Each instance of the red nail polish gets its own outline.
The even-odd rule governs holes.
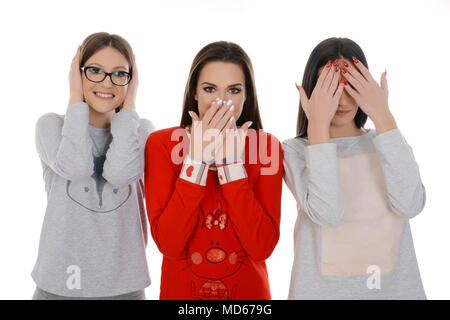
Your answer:
[[[348,84],[346,80],[344,78],[344,82],[343,82],[346,87]]]
[[[327,68],[330,68],[331,64],[331,62],[333,61],[329,60],[326,65]]]
[[[356,65],[359,61],[356,57],[352,57],[353,60]]]
[[[334,66],[338,66],[338,60],[337,58],[334,62]]]
[[[348,72],[344,69],[342,69],[342,73],[344,74]]]
[[[345,62],[344,61],[344,65],[347,69],[349,66],[349,64]]]
[[[335,72],[338,72],[339,71],[339,67],[335,67]]]

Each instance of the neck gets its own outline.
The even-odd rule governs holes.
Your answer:
[[[91,107],[89,106],[90,111],[89,114],[89,124],[96,127],[101,128],[106,128],[110,127],[111,119],[114,114],[115,114],[115,110],[112,110],[108,112],[104,113],[102,113],[98,112]]]
[[[336,138],[353,136],[357,136],[365,134],[366,132],[364,129],[360,128],[359,129],[353,121],[351,123],[344,125],[333,125],[333,123],[330,127],[329,134],[330,132],[330,138]]]

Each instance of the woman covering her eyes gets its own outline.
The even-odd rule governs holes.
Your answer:
[[[399,130],[388,105],[388,89],[385,71],[382,75],[380,85],[374,79],[369,71],[364,53],[356,43],[346,38],[330,38],[318,44],[311,54],[305,69],[302,86],[297,86],[301,95],[296,137],[283,142],[285,181],[297,201],[298,215],[295,231],[295,254],[289,295],[289,299],[426,299],[415,254],[409,221],[423,210],[425,203],[425,191],[412,150]],[[375,130],[363,129],[368,116],[374,122]]]
[[[140,119],[135,110],[135,105],[138,77],[134,55],[128,42],[119,36],[106,33],[95,33],[86,38],[73,59],[70,74],[70,100],[65,115],[51,113],[43,115],[36,124],[36,146],[43,168],[48,203],[41,234],[38,257],[32,275],[37,286],[33,299],[145,299],[145,289],[150,283],[145,251],[147,240],[147,233],[143,182],[145,141],[154,129],[153,123],[145,119]]]
[[[215,42],[204,47],[194,59],[186,86],[181,123],[179,126],[157,131],[151,134],[146,144],[145,190],[147,209],[152,235],[163,256],[160,299],[271,299],[265,261],[271,254],[279,238],[282,177],[282,161],[281,144],[271,135],[263,132],[260,118],[251,62],[247,55],[238,45],[227,42]]]

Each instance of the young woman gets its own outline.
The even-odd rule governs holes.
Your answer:
[[[412,151],[398,128],[388,105],[388,92],[386,72],[382,74],[380,87],[369,72],[364,53],[356,43],[346,38],[330,38],[320,43],[312,52],[305,69],[302,86],[298,86],[300,94],[300,104],[296,137],[283,142],[285,181],[297,201],[298,215],[295,231],[295,255],[289,295],[289,299],[424,299],[425,295],[417,263],[410,229],[409,220],[421,212],[425,203],[425,192]],[[363,129],[368,116],[374,122],[375,130]]]
[[[147,241],[146,217],[144,207],[144,190],[142,181],[144,168],[144,149],[147,138],[154,128],[151,122],[145,119],[140,119],[135,110],[135,105],[138,77],[134,55],[128,42],[119,36],[106,33],[95,33],[86,38],[73,59],[70,74],[70,100],[65,116],[52,113],[43,115],[36,124],[36,146],[42,163],[48,202],[41,235],[38,258],[32,274],[37,286],[33,299],[145,299],[145,289],[150,283],[145,252]]]
[[[246,53],[237,44],[226,42],[215,42],[204,47],[194,59],[186,87],[180,126],[157,131],[149,137],[146,147],[145,190],[147,209],[153,238],[164,256],[163,260],[160,299],[271,299],[265,261],[271,254],[279,238],[282,177],[282,161],[281,144],[271,135],[263,132],[259,112],[251,62]]]

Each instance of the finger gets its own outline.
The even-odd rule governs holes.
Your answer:
[[[361,73],[366,80],[369,81],[375,81],[368,69],[364,66],[364,64],[359,61],[356,57],[352,57],[354,64]]]
[[[333,97],[333,104],[336,105],[339,103],[339,100],[341,97],[344,89],[345,83],[344,81],[340,80],[336,90]]]
[[[248,121],[242,125],[241,128],[242,129],[245,131],[247,131],[249,129],[253,122],[252,121]]]
[[[350,81],[348,77],[347,80],[356,88],[360,87],[358,88],[362,89],[367,82],[368,82],[358,70],[358,69],[349,64],[345,64],[345,67],[346,73],[343,74],[346,75],[350,74],[353,78],[355,80],[351,81]]]
[[[234,114],[234,106],[232,106],[232,108],[225,107],[221,107],[228,110],[219,120],[220,121],[216,124],[215,128],[219,129],[221,131],[224,129],[231,118]]]
[[[356,79],[353,76],[353,75],[348,72],[343,72],[346,70],[344,69],[342,73],[342,75],[348,83],[352,88],[353,89],[358,91],[359,92],[361,91],[363,87],[361,83]]]
[[[300,99],[302,103],[303,104],[307,104],[309,100],[305,91],[303,87],[296,84],[297,90],[298,90],[300,95]]]
[[[188,113],[191,117],[193,121],[200,121],[198,115],[193,111],[189,111]]]
[[[338,83],[341,77],[341,75],[339,67],[334,67],[333,77],[331,81],[330,85],[327,90],[330,95],[332,96],[335,92],[337,89]]]
[[[324,81],[324,80],[328,74],[331,69],[331,66],[332,62],[333,61],[329,60],[326,65],[322,68],[322,71],[317,81],[316,86],[317,88],[321,88]]]
[[[132,75],[132,80],[135,79],[137,80],[138,78],[138,72],[136,58],[135,54],[133,52],[133,59],[132,68],[132,72],[131,77]]]
[[[229,101],[225,101],[221,102],[221,106],[217,111],[215,115],[212,118],[210,122],[209,127],[214,128],[218,128],[219,124],[224,117],[227,117],[226,121],[230,118],[226,116],[232,106],[231,104],[231,100],[227,100]],[[220,103],[220,99],[218,103]],[[233,108],[234,110],[234,105]]]
[[[218,104],[218,101],[221,99],[217,100],[216,98],[216,100],[212,102],[210,107],[206,112],[202,120],[206,126],[208,126],[212,118],[221,105],[222,104]]]
[[[236,119],[235,121],[234,115],[230,120],[231,125],[231,129],[238,129],[236,123]]]
[[[331,83],[333,77],[336,72],[337,65],[335,65],[337,61],[337,59],[336,59],[333,64],[334,65],[329,68],[328,67],[328,72],[321,86],[322,87],[317,87],[321,90],[323,90],[327,91]],[[322,72],[323,74],[323,71]]]
[[[380,81],[381,87],[388,96],[389,89],[388,91],[388,85],[386,75],[387,77],[387,71],[385,70],[386,71],[382,73]]]
[[[303,87],[297,85],[297,89],[299,90],[300,98],[300,102],[301,106],[307,117],[308,117],[308,113],[309,107],[308,109],[309,101],[309,100]]]
[[[349,85],[345,85],[344,83],[344,88],[355,101],[358,102],[359,100],[359,93]]]

